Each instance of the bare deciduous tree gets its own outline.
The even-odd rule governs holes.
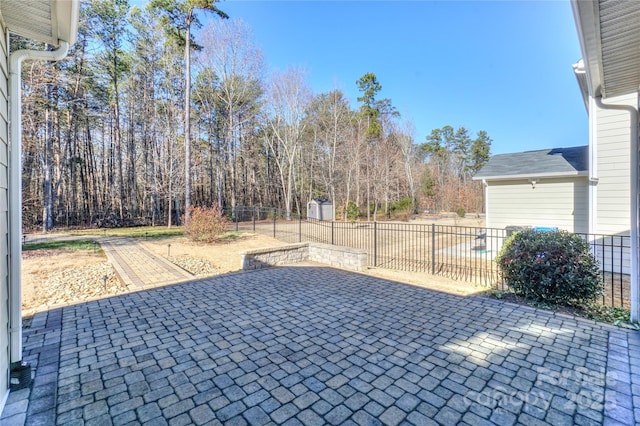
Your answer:
[[[262,82],[264,71],[264,64],[261,52],[254,43],[250,28],[242,20],[234,19],[207,26],[201,36],[205,46],[199,58],[201,64],[213,72],[218,81],[218,86],[215,95],[221,107],[221,113],[217,118],[223,130],[228,161],[230,186],[230,199],[232,209],[237,205],[239,156],[243,150],[241,142],[246,139],[243,134],[246,124],[254,120],[258,112],[260,97],[262,93]]]
[[[277,72],[273,74],[268,88],[269,106],[265,118],[268,126],[264,134],[264,139],[272,153],[278,169],[283,195],[283,203],[288,219],[291,215],[295,178],[295,161],[302,144],[302,136],[305,124],[303,119],[310,99],[310,92],[304,79],[304,71],[292,68],[281,73]]]

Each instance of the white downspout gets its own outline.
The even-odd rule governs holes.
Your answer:
[[[588,232],[591,234],[596,234],[598,230],[597,222],[598,218],[597,211],[598,196],[597,189],[597,185],[599,181],[598,174],[598,158],[597,123],[596,114],[597,116],[596,104],[593,96],[589,95],[589,112],[588,116],[589,122],[589,178],[589,215]]]
[[[605,104],[601,97],[594,97],[597,106],[602,109],[617,110],[626,111],[630,113],[630,144],[631,182],[630,186],[631,212],[630,230],[631,248],[630,277],[631,309],[630,321],[635,322],[640,321],[640,293],[638,271],[638,267],[640,260],[638,253],[638,209],[639,205],[638,198],[638,109],[634,106],[622,104]]]
[[[22,216],[21,144],[22,138],[21,105],[21,70],[22,62],[26,60],[34,60],[57,61],[66,57],[70,45],[66,41],[61,41],[58,49],[51,51],[19,50],[10,54],[10,72],[9,77],[10,83],[9,94],[10,110],[9,179],[9,279],[10,329],[10,362],[17,362],[22,360],[22,329],[21,306],[21,250]]]

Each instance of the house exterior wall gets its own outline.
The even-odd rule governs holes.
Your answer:
[[[592,130],[596,136],[592,138],[592,149],[595,155],[595,170],[592,172],[597,179],[592,204],[594,209],[592,231],[599,234],[622,235],[630,235],[630,185],[631,181],[630,170],[630,119],[629,112],[621,110],[603,109],[596,106],[590,113],[590,120],[595,120],[592,124]],[[607,103],[614,104],[626,104],[637,106],[637,93],[629,95],[607,99]]]
[[[6,29],[0,24],[1,35],[0,40],[0,161],[0,412],[8,395],[9,379],[9,252],[8,243],[9,239],[8,206],[8,114],[8,54]]]
[[[557,178],[539,179],[534,189],[528,179],[496,181],[488,181],[487,192],[487,220],[486,227],[491,228],[504,228],[508,226],[529,226],[554,227],[573,232],[588,232],[588,179],[584,177],[573,177],[571,178]]]

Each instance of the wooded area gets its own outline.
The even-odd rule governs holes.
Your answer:
[[[390,100],[378,98],[382,87],[374,73],[367,72],[355,83],[361,94],[354,107],[340,90],[313,94],[302,70],[295,68],[270,72],[250,28],[238,17],[227,17],[208,0],[154,0],[144,8],[130,6],[126,0],[94,0],[82,3],[78,40],[65,60],[55,63],[30,62],[23,69],[23,210],[25,227],[48,230],[56,226],[145,224],[176,224],[185,212],[185,205],[233,207],[243,205],[278,207],[290,212],[304,212],[310,198],[330,198],[338,208],[336,218],[346,217],[347,205],[357,205],[363,218],[374,220],[389,217],[392,212],[420,209],[482,211],[482,185],[469,179],[488,158],[491,139],[482,130],[474,140],[466,129],[447,126],[434,130],[424,143],[417,143],[412,123],[402,120]],[[10,48],[41,48],[14,37]]]

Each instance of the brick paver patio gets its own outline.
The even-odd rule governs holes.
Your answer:
[[[147,290],[37,314],[25,331],[25,359],[37,368],[33,388],[10,393],[1,424],[121,425],[126,424],[172,425],[201,424],[417,424],[554,424],[633,424],[640,421],[640,341],[638,333],[488,299],[455,296],[334,269],[318,267],[285,267],[235,274]]]

